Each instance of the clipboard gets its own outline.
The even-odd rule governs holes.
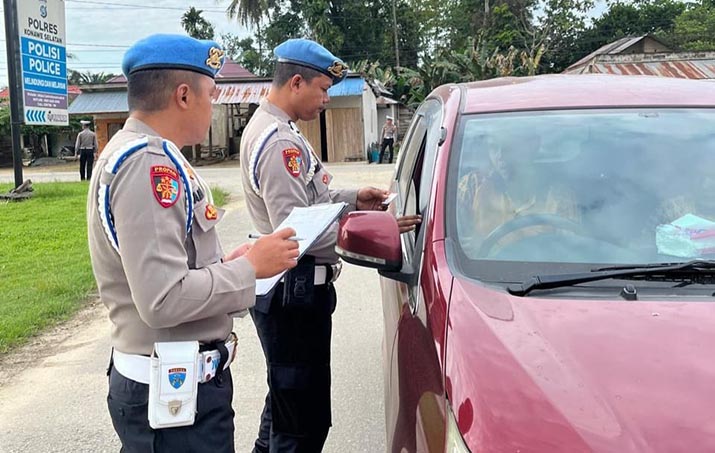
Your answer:
[[[340,202],[338,203],[332,203],[318,204],[306,207],[294,207],[290,214],[274,229],[277,230],[290,227],[296,231],[296,236],[302,238],[299,242],[299,260],[310,248],[335,221],[339,219],[347,207],[348,203]],[[286,272],[286,270],[270,278],[256,279],[256,296],[263,296],[269,293],[278,283]]]

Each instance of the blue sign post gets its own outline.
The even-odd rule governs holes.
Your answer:
[[[67,73],[65,39],[65,17],[64,0],[22,0],[18,5],[18,26],[21,56],[24,115],[25,123],[31,125],[47,125],[64,126],[68,125]]]

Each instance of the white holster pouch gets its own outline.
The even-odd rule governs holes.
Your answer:
[[[151,428],[157,429],[193,425],[197,409],[197,398],[199,378],[199,344],[196,340],[185,342],[155,342],[154,351],[151,358],[151,367],[149,383],[148,417]]]

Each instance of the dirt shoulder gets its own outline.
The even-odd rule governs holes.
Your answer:
[[[57,354],[63,343],[77,331],[83,328],[90,322],[106,317],[106,307],[96,298],[88,303],[68,320],[58,324],[32,337],[23,345],[18,347],[7,353],[0,355],[0,389],[6,385],[17,375],[28,368],[35,365],[45,358]]]

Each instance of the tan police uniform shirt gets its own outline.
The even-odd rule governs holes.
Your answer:
[[[221,264],[223,254],[215,228],[224,212],[208,204],[207,195],[199,195],[195,172],[184,162],[195,195],[194,212],[191,230],[188,236],[185,190],[180,178],[178,196],[175,203],[167,208],[162,204],[153,173],[164,168],[177,169],[162,148],[162,139],[147,125],[131,117],[105,147],[90,185],[87,208],[89,249],[100,297],[108,309],[112,324],[111,345],[121,352],[147,355],[152,352],[154,341],[193,341],[208,342],[226,339],[232,330],[233,318],[228,314],[247,309],[255,303],[255,271],[245,257]],[[119,254],[113,247],[100,219],[98,193],[100,182],[109,180],[111,208],[118,239]],[[128,144],[144,137],[149,137],[149,145],[126,159],[113,178],[105,167],[114,154],[125,150]]]
[[[83,129],[78,135],[76,141],[75,146],[75,150],[78,154],[81,149],[93,149],[96,153],[98,150],[98,145],[95,133],[88,129]]]
[[[293,208],[333,202],[345,202],[349,204],[348,210],[356,210],[357,190],[333,190],[329,188],[332,177],[323,166],[305,138],[300,133],[296,125],[284,111],[264,98],[244,131],[240,146],[242,179],[248,210],[256,229],[263,234],[271,233],[289,215]],[[334,249],[337,236],[337,224],[335,224],[315,242],[307,253],[315,257],[318,264],[336,264],[339,258]]]
[[[382,138],[385,139],[396,139],[397,131],[397,126],[393,123],[392,125],[388,125],[387,123],[383,126],[382,131]]]

